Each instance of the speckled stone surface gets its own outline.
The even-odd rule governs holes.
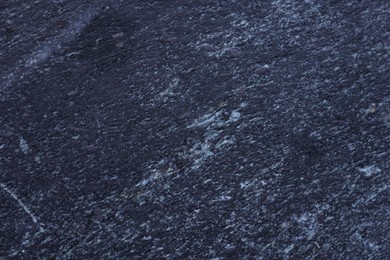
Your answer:
[[[20,259],[56,258],[85,259],[388,259],[390,252],[390,4],[388,0],[334,1],[305,0],[225,1],[129,1],[1,0],[0,9],[0,257]]]

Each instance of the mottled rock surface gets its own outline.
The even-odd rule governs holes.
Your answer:
[[[390,51],[390,4],[388,0],[334,1],[305,0],[225,1],[129,1],[1,0],[0,5],[0,238],[0,257],[92,259],[105,258],[152,259],[386,259],[390,254]]]

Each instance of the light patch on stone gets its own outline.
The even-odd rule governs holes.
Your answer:
[[[241,117],[241,113],[236,110],[232,111],[232,112],[230,116],[229,121],[234,122],[238,121]]]
[[[206,142],[205,142],[196,147],[193,147],[191,150],[191,155],[195,157],[196,158],[194,162],[193,161],[192,169],[194,169],[195,170],[200,168],[206,160],[214,154],[210,149],[210,144]]]
[[[252,183],[247,180],[243,182],[240,182],[240,188],[245,189],[253,185],[253,183]]]
[[[371,166],[366,166],[362,168],[358,168],[358,171],[362,173],[367,177],[369,177],[373,175],[373,174],[377,174],[381,172],[381,169],[378,167],[374,165],[369,165]]]
[[[29,146],[26,141],[23,137],[20,137],[19,143],[20,149],[24,154],[27,154],[30,150]]]
[[[226,28],[222,30],[210,32],[211,33],[200,34],[197,40],[194,44],[195,49],[206,52],[209,57],[214,57],[219,58],[229,53],[236,53],[242,50],[246,43],[250,42],[253,37],[254,39],[254,33],[251,29],[252,27],[250,23],[246,17],[243,13],[233,13],[227,17],[230,19],[230,27]]]
[[[191,125],[187,126],[187,128],[200,127],[204,127],[209,125],[214,122],[218,121],[218,117],[222,114],[223,111],[222,110],[215,113],[210,113],[206,114],[200,118],[195,120]]]
[[[311,213],[303,213],[302,215],[293,217],[294,221],[298,223],[304,237],[308,240],[312,240],[315,236],[318,230],[318,223],[316,219],[316,215]]]
[[[206,184],[212,181],[212,179],[208,179],[204,181],[203,184]]]
[[[112,36],[114,39],[121,38],[124,36],[124,33],[122,32],[114,34]]]
[[[291,244],[286,248],[284,249],[284,253],[287,254],[293,250],[295,246],[293,245],[295,244]]]
[[[41,160],[39,156],[35,156],[34,159],[35,162],[40,163],[41,163]]]
[[[162,173],[160,171],[154,170],[153,170],[152,174],[147,178],[143,180],[137,184],[136,183],[137,188],[139,186],[144,186],[148,185],[148,184],[153,182],[158,179],[162,176]]]
[[[166,102],[173,97],[175,97],[177,94],[178,96],[179,90],[178,90],[180,79],[176,77],[172,79],[169,84],[165,89],[154,96],[154,97],[147,101],[148,105],[152,107],[155,107],[161,105],[161,103],[165,103]]]
[[[234,138],[230,139],[224,138],[226,139],[224,139],[217,143],[215,147],[218,149],[224,148],[230,145],[234,144],[235,140]]]
[[[156,163],[152,163],[148,166],[147,167],[147,171],[146,169],[147,175],[143,180],[136,184],[137,187],[142,186],[142,187],[153,184],[156,181],[165,175],[169,175],[172,174],[172,169],[169,167],[165,172],[160,170],[162,166],[166,163],[166,160],[163,159]]]
[[[218,197],[216,201],[228,201],[232,199],[232,197],[227,195],[220,195],[222,196]]]
[[[222,118],[226,113],[225,109],[208,113],[197,119],[191,124],[186,127],[191,128],[201,127],[206,129],[204,136],[204,141],[198,142],[191,147],[190,147],[188,151],[183,154],[183,157],[191,159],[193,162],[192,169],[196,170],[201,167],[204,162],[212,156],[214,155],[214,148],[218,150],[229,147],[234,144],[235,140],[234,136],[220,136],[224,133],[224,129],[228,127],[232,122],[236,122],[241,118],[241,114],[239,111],[241,107],[245,107],[247,103],[243,103],[238,109],[232,111],[228,120]]]
[[[160,97],[173,96],[174,94],[173,90],[178,87],[179,82],[179,78],[174,78],[169,84],[168,88],[161,92],[159,94]]]
[[[233,199],[233,197],[228,195],[229,194],[221,194],[211,201],[213,203],[218,202],[222,202],[229,201]],[[229,193],[228,191],[227,193]]]
[[[389,190],[389,186],[388,184],[384,184],[372,190],[366,194],[365,193],[362,197],[361,195],[352,206],[353,208],[360,207],[365,204],[377,200],[377,197],[381,195],[383,196],[387,196],[386,195],[382,193],[384,193]]]
[[[95,5],[83,11],[83,12],[71,19],[68,26],[53,37],[48,39],[43,43],[34,51],[27,56],[23,57],[14,67],[18,68],[7,72],[3,75],[1,75],[2,81],[0,81],[0,89],[5,89],[11,86],[14,81],[18,79],[23,78],[28,75],[40,64],[44,62],[54,54],[65,49],[66,45],[75,39],[92,21],[96,17],[101,13],[103,4],[98,1]]]

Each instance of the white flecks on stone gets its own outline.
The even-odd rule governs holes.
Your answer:
[[[315,223],[311,223],[306,229],[307,239],[309,240],[313,239],[317,231],[317,227]]]
[[[378,167],[374,165],[369,165],[371,166],[366,166],[362,168],[358,168],[358,171],[362,173],[367,177],[369,177],[373,175],[374,174],[380,173],[381,171],[382,170]]]
[[[200,34],[197,40],[194,44],[193,47],[199,51],[205,51],[209,57],[214,57],[219,58],[229,53],[237,53],[241,51],[243,47],[246,43],[251,41],[255,36],[252,30],[249,22],[246,18],[244,14],[240,13],[234,13],[228,16],[230,20],[230,28],[226,28],[222,30],[215,31],[208,33],[204,34]]]
[[[116,47],[121,48],[125,47],[124,46],[124,42],[122,41],[116,43]]]
[[[168,176],[172,174],[174,170],[170,167],[164,171],[165,170],[159,170],[166,164],[167,160],[163,159],[158,162],[151,162],[149,166],[147,166],[146,175],[143,180],[136,184],[137,187],[141,186],[143,187],[147,185],[151,185],[157,180],[163,177],[164,176]]]
[[[356,145],[354,144],[348,144],[348,147],[349,151],[354,151],[356,149]]]
[[[143,180],[137,184],[135,185],[138,186],[146,186],[146,185],[151,183],[158,179],[162,176],[162,173],[159,171],[154,169],[151,175],[147,178]]]
[[[219,200],[222,201],[228,201],[232,199],[232,197],[227,195],[223,195],[219,197]]]
[[[253,185],[252,184],[250,181],[247,180],[243,182],[240,182],[240,188],[244,189],[249,187]]]
[[[235,143],[235,139],[233,138],[224,138],[215,145],[216,148],[219,149],[225,148]]]
[[[378,196],[384,192],[385,192],[389,190],[389,185],[385,184],[380,187],[379,187],[374,191],[370,192],[366,197],[363,198],[367,200],[365,201],[374,201]]]
[[[195,120],[194,123],[188,126],[187,127],[187,128],[200,127],[204,127],[209,125],[214,122],[218,121],[218,119],[222,113],[223,112],[222,110],[215,113],[208,113],[203,116],[200,118]]]
[[[148,236],[143,237],[143,240],[151,240],[152,238],[150,235]]]
[[[30,150],[29,146],[26,141],[23,137],[20,137],[19,143],[20,149],[24,154],[27,154]]]
[[[383,193],[389,190],[389,186],[388,184],[384,184],[374,189],[367,193],[362,196],[359,197],[353,205],[352,203],[352,208],[360,207],[361,206],[366,204],[366,203],[375,201],[379,197],[382,195],[387,196],[383,194]]]
[[[240,105],[241,108],[244,108],[248,106],[248,103],[246,102],[242,102]]]
[[[41,158],[39,156],[35,156],[34,159],[35,162],[40,163],[41,163]]]
[[[193,169],[195,170],[200,168],[205,161],[210,157],[214,155],[214,154],[210,149],[210,144],[206,142],[203,143],[202,143],[197,147],[193,147],[191,152],[192,156],[193,156],[196,158],[193,163],[192,168]]]
[[[221,202],[228,201],[232,200],[232,197],[227,195],[222,195],[218,197],[214,200],[211,201],[213,202]]]
[[[293,250],[295,246],[293,245],[295,244],[291,244],[286,248],[284,249],[284,253],[287,254]]]
[[[203,184],[206,184],[212,181],[212,179],[208,179],[204,181]]]
[[[173,78],[169,84],[164,90],[160,92],[154,97],[150,99],[147,103],[149,106],[154,107],[161,105],[161,103],[165,103],[166,102],[170,99],[178,94],[179,92],[177,89],[179,85],[180,79],[176,77],[174,78]]]
[[[241,117],[241,113],[236,110],[232,111],[232,112],[230,116],[229,121],[234,122],[238,121]]]
[[[100,4],[92,7],[88,9],[82,13],[74,20],[70,23],[70,26],[65,29],[58,35],[44,43],[40,50],[33,54],[31,58],[26,61],[26,65],[30,66],[37,63],[40,63],[45,60],[52,55],[52,53],[59,50],[63,48],[64,45],[74,39],[92,20],[95,17],[101,12]]]
[[[169,84],[168,88],[161,92],[159,94],[160,97],[169,96],[173,96],[174,94],[173,90],[177,87],[179,83],[179,79],[178,78],[174,78]]]
[[[231,23],[233,27],[240,28],[246,28],[249,24],[249,22],[245,20],[236,20]]]
[[[204,141],[195,143],[188,151],[183,154],[183,157],[191,159],[193,163],[192,169],[198,169],[209,157],[213,156],[215,152],[214,148],[218,150],[231,146],[235,143],[235,136],[226,136],[221,138],[225,128],[229,127],[230,123],[238,121],[241,117],[241,114],[238,109],[232,111],[228,120],[223,119],[223,115],[229,114],[223,109],[209,113],[208,113],[197,119],[191,124],[186,127],[191,128],[201,127],[206,129],[204,136]],[[242,103],[241,106],[242,107],[246,106],[246,104]]]
[[[80,54],[82,52],[78,51],[73,51],[75,52],[72,52],[65,54],[65,57],[72,57]]]
[[[112,36],[114,39],[121,38],[124,36],[124,33],[122,32],[114,34]]]
[[[318,223],[316,217],[316,213],[303,213],[302,215],[298,216],[294,216],[293,219],[299,226],[300,231],[301,229],[300,236],[296,236],[302,239],[312,240],[315,236],[318,230]]]
[[[72,96],[77,94],[78,93],[77,89],[75,90],[73,90],[67,93],[68,96]]]
[[[79,139],[80,135],[75,135],[77,136],[72,136],[72,139],[76,139],[75,140]]]
[[[89,25],[94,18],[102,11],[102,3],[97,2],[93,7],[87,9],[83,12],[70,21],[69,26],[63,30],[57,35],[49,39],[40,46],[32,53],[27,56],[23,58],[13,67],[24,68],[15,71],[14,73],[14,69],[8,72],[0,78],[7,79],[4,81],[0,81],[0,89],[4,89],[12,85],[15,80],[22,78],[29,74],[36,66],[42,63],[52,56],[55,53],[63,49],[66,45],[77,37],[87,25]],[[25,65],[21,67],[22,64]]]

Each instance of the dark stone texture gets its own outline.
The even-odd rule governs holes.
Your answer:
[[[46,258],[95,259],[100,258],[163,259],[386,259],[390,254],[390,151],[390,91],[389,84],[390,2],[386,0],[370,1],[269,0],[265,1],[78,1],[51,0],[23,1],[4,0],[0,4],[0,114],[0,257],[29,259]]]

